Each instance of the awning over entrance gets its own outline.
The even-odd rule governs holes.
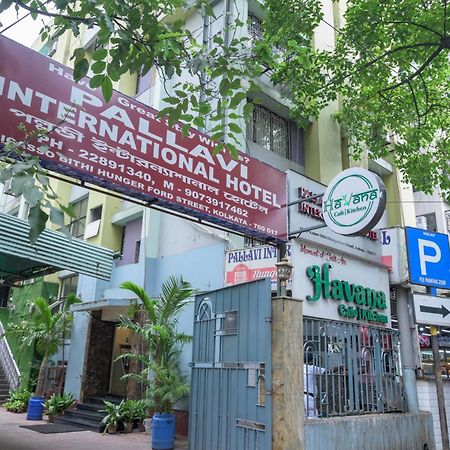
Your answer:
[[[129,308],[133,301],[134,300],[125,298],[121,299],[102,299],[88,302],[84,302],[77,304],[71,305],[71,311],[75,312],[88,311],[98,310],[106,308],[116,308],[125,307]]]
[[[112,268],[114,252],[109,249],[92,245],[78,239],[69,239],[62,233],[50,230],[44,230],[35,244],[31,244],[28,237],[29,227],[27,222],[12,216],[0,213],[0,278],[4,283],[12,284],[18,281],[44,275],[62,270],[68,270],[109,281]]]

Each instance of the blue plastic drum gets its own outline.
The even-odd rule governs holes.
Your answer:
[[[44,408],[43,404],[44,400],[44,397],[40,396],[35,396],[30,398],[28,405],[27,420],[42,420],[43,416],[43,412]]]
[[[152,419],[152,446],[153,450],[170,450],[174,448],[175,438],[175,422],[173,414],[161,414],[155,413]]]

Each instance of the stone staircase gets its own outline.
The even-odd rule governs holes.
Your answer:
[[[105,414],[98,411],[104,409],[103,399],[118,404],[122,399],[118,397],[108,396],[104,398],[98,397],[90,397],[86,403],[77,403],[76,409],[67,411],[63,416],[54,417],[54,423],[62,423],[79,427],[87,430],[98,431],[102,420]]]
[[[6,403],[5,402],[9,395],[9,391],[10,389],[9,384],[6,378],[6,376],[3,370],[0,365],[0,404]]]

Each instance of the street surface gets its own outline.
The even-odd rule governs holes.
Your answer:
[[[65,433],[45,434],[18,427],[22,425],[46,424],[48,421],[26,421],[26,414],[17,414],[8,412],[0,407],[0,450],[95,450],[99,449],[112,450],[118,449],[125,450],[151,450],[151,436],[145,433],[135,431],[130,434],[103,435],[90,431],[85,431]],[[187,450],[187,440],[177,440],[175,447],[176,450]]]

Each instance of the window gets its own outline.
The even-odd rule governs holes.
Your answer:
[[[419,342],[421,357],[421,367],[423,376],[434,377],[433,361],[434,361],[432,349],[430,330],[429,326],[425,325],[419,325],[418,329],[419,333]],[[437,340],[439,346],[440,364],[443,377],[450,378],[450,330],[441,328],[438,334]]]
[[[90,222],[94,222],[101,219],[102,215],[102,207],[100,204],[100,206],[93,208],[90,211]]]
[[[76,294],[77,290],[78,280],[78,275],[71,275],[73,276],[66,277],[61,279],[59,298],[59,300],[64,300],[71,294]]]
[[[139,262],[140,252],[141,241],[139,240],[137,240],[135,246],[135,255],[134,262],[137,263]]]
[[[447,232],[449,232],[450,234],[450,210],[445,212],[445,216]]]
[[[251,13],[249,13],[248,16],[248,31],[250,42],[252,43],[253,41],[262,39],[263,35],[263,28],[262,21],[257,17]]]
[[[75,214],[75,218],[71,222],[69,226],[70,232],[73,237],[79,238],[83,238],[85,230],[88,200],[88,197],[72,204]]]
[[[265,244],[265,242],[263,239],[259,239],[245,236],[244,239],[244,247],[249,247],[260,246]]]
[[[234,335],[238,334],[238,312],[236,311],[225,311],[224,313],[224,317],[222,320],[222,334],[225,335]]]
[[[139,261],[141,240],[140,241],[141,234],[142,222],[142,218],[140,218],[135,220],[128,222],[123,229],[123,232],[121,248],[121,258],[116,261],[116,266],[120,266],[128,264],[138,263]]]
[[[266,108],[260,105],[255,105],[250,121],[247,124],[247,139],[262,146],[266,150],[271,151],[283,157],[289,157],[289,130],[288,121]]]
[[[153,73],[152,69],[149,70],[145,73],[143,73],[144,68],[138,73],[137,77],[136,90],[136,94],[134,95],[138,96],[142,93],[149,89],[152,83],[152,77]]]
[[[10,296],[10,286],[0,285],[0,308],[4,308],[7,307],[9,298]]]

